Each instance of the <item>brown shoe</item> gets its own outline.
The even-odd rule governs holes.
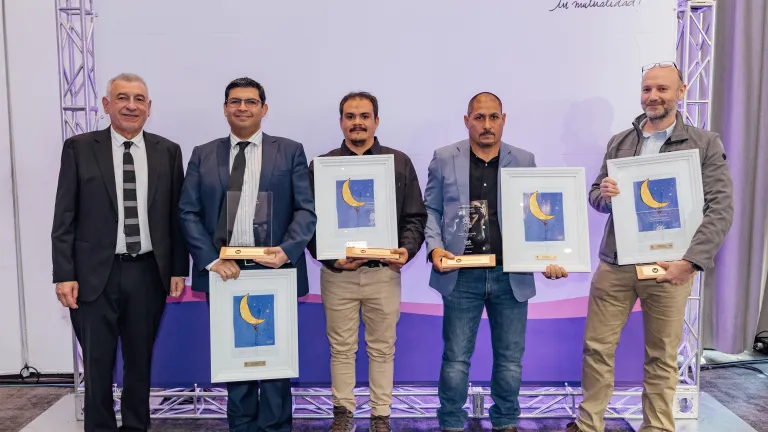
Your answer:
[[[333,411],[334,416],[334,420],[332,424],[329,432],[355,432],[356,426],[354,423],[354,415],[351,411],[346,408],[342,406],[334,406]]]
[[[390,416],[381,416],[371,415],[370,432],[391,432],[392,430],[390,424]]]
[[[577,423],[573,422],[567,424],[565,432],[583,432],[579,427]]]

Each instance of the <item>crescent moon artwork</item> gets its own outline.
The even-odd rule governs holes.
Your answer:
[[[233,318],[234,342],[235,348],[250,348],[266,346],[270,346],[275,344],[274,312],[274,295],[270,294],[258,295],[244,294],[243,296],[233,296]]]
[[[266,319],[258,319],[253,316],[248,305],[248,299],[249,295],[247,294],[243,296],[240,302],[239,310],[241,318],[248,323],[253,325],[255,330],[257,325],[262,324]]]
[[[347,179],[342,186],[342,198],[345,203],[354,208],[362,207],[366,202],[361,202],[356,200],[353,196],[350,189],[350,183],[351,179]]]
[[[532,215],[536,218],[540,220],[546,225],[548,221],[554,218],[554,215],[545,214],[540,207],[537,199],[538,191],[530,195],[529,202],[529,208]]]
[[[563,203],[563,193],[559,192],[543,192],[535,191],[535,192],[523,194],[524,225],[525,239],[526,242],[538,242],[565,241],[565,231]]]
[[[338,224],[338,228],[342,229],[349,228],[367,228],[375,226],[374,185],[374,179],[352,179],[348,178],[345,180],[338,180],[336,183],[337,194],[336,205]]]
[[[647,179],[641,184],[640,193],[641,199],[646,205],[650,207],[658,210],[668,205],[670,202],[660,202],[655,200],[649,189],[649,179]]]
[[[661,231],[681,228],[681,223],[676,186],[676,178],[651,179],[647,178],[633,183],[635,206],[638,222],[638,228],[640,232]]]

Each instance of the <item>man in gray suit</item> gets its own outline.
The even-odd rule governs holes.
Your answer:
[[[428,218],[425,232],[429,259],[434,263],[429,285],[442,294],[444,304],[443,327],[444,348],[439,383],[440,408],[437,413],[441,429],[445,431],[463,431],[468,414],[462,408],[467,398],[469,366],[483,309],[487,309],[493,348],[493,368],[491,382],[491,395],[495,403],[489,411],[494,431],[515,432],[520,409],[518,399],[521,377],[521,360],[524,350],[528,300],[535,295],[534,275],[530,273],[504,273],[500,224],[501,216],[501,196],[499,186],[499,168],[516,167],[535,167],[534,154],[501,142],[506,115],[502,113],[502,103],[495,94],[484,92],[471,98],[464,121],[469,133],[469,139],[436,150],[430,164],[425,196]],[[496,259],[496,268],[467,268],[451,271],[443,267],[442,258],[453,259],[455,255],[494,254]],[[553,279],[568,277],[565,269],[557,265],[549,265],[544,275]]]

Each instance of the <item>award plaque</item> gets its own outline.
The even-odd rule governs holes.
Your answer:
[[[703,218],[704,199],[699,150],[684,150],[678,151],[608,160],[607,165],[608,175],[616,181],[620,192],[611,201],[618,259],[619,265],[636,264],[638,279],[655,279],[665,272],[655,262],[681,260]]]
[[[219,259],[249,259],[272,258],[276,255],[264,253],[266,248],[273,246],[272,229],[272,214],[273,210],[272,201],[272,192],[258,192],[255,200],[240,191],[228,191],[226,204],[227,230],[227,241],[226,246],[222,247],[220,253]]]
[[[299,377],[297,278],[297,271],[294,267],[285,269],[243,270],[237,280],[232,279],[225,281],[215,272],[210,272],[210,313],[211,383],[290,378]]]
[[[491,237],[488,204],[486,200],[476,200],[460,207],[454,219],[452,228],[460,233],[461,238],[465,238],[463,255],[457,255],[452,259],[442,258],[442,266],[448,269],[474,267],[496,267],[496,257],[491,252]]]
[[[397,227],[394,155],[364,155],[353,157],[318,157],[314,159],[314,187],[317,221],[316,234],[318,260],[351,258],[356,259],[397,259],[400,255],[392,252],[398,246]]]
[[[529,167],[525,168],[500,168],[502,204],[501,220],[503,235],[504,272],[544,272],[549,264],[561,265],[570,273],[591,272],[585,179],[585,168],[557,167],[538,168]]]

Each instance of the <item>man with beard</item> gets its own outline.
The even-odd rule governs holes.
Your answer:
[[[355,365],[361,309],[369,362],[369,377],[371,420],[370,431],[375,432],[391,432],[389,416],[392,399],[396,327],[400,314],[401,282],[400,269],[417,254],[424,240],[424,230],[427,216],[416,172],[409,157],[400,151],[381,145],[374,133],[379,123],[377,98],[366,92],[356,92],[345,95],[339,104],[340,124],[345,138],[339,147],[322,156],[394,155],[398,240],[399,248],[394,251],[400,255],[396,260],[362,260],[354,259],[324,260],[321,272],[321,294],[326,316],[328,338],[331,350],[332,397],[334,420],[330,430],[334,432],[349,432],[355,430],[353,413],[357,406],[353,393],[356,382]],[[316,259],[315,237],[308,247]],[[310,178],[313,179],[314,164],[310,163]]]
[[[535,167],[534,154],[505,143],[501,140],[505,120],[500,99],[492,93],[482,92],[470,100],[464,121],[469,133],[469,139],[436,150],[430,164],[425,196],[428,215],[426,237],[428,254],[434,266],[429,285],[442,294],[444,306],[442,335],[444,344],[438,390],[440,405],[437,415],[441,429],[447,431],[463,431],[468,414],[462,407],[467,401],[469,369],[480,321],[485,307],[490,325],[493,354],[493,367],[491,379],[491,395],[495,403],[489,410],[493,431],[515,432],[520,409],[518,398],[521,381],[521,360],[524,349],[528,302],[535,294],[534,274],[530,273],[503,273],[502,237],[500,226],[502,205],[499,184],[499,169],[511,167]],[[476,206],[482,203],[483,218],[488,217],[490,250],[479,244],[475,230],[454,229],[457,218],[466,218],[466,208]],[[442,258],[452,259],[457,255],[488,254],[495,254],[496,266],[492,268],[463,268],[455,272],[443,266]],[[568,277],[565,269],[557,265],[549,265],[544,275],[553,279]]]
[[[611,208],[611,198],[620,194],[616,181],[607,176],[606,161],[591,188],[589,202],[596,211],[609,214],[599,254],[601,262],[593,277],[590,291],[583,352],[582,386],[584,398],[580,406],[577,422],[568,425],[567,432],[602,432],[605,426],[604,414],[613,392],[615,352],[621,331],[636,301],[640,299],[643,312],[645,346],[644,379],[642,401],[644,421],[640,431],[675,431],[672,405],[677,379],[677,349],[681,339],[686,301],[690,294],[694,273],[713,267],[713,261],[731,225],[733,216],[732,183],[722,143],[718,134],[686,125],[681,114],[677,112],[677,104],[686,90],[681,73],[672,61],[644,66],[641,90],[641,105],[645,113],[636,118],[631,128],[616,135],[609,141],[605,161],[609,159],[692,149],[699,149],[705,202],[703,219],[681,261],[657,263],[666,273],[655,280],[638,280],[634,264],[619,266]]]

